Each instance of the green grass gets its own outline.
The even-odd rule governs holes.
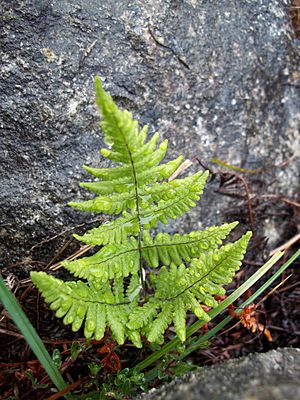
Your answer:
[[[67,386],[61,374],[54,364],[41,339],[27,317],[13,294],[6,286],[2,277],[0,275],[0,300],[4,306],[31,348],[58,390],[61,391]],[[67,395],[65,398],[69,398]]]

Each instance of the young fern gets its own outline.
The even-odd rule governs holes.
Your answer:
[[[137,121],[133,120],[131,113],[119,109],[108,93],[103,90],[100,79],[96,77],[96,100],[101,116],[101,126],[107,148],[101,149],[101,155],[119,165],[112,168],[96,168],[84,167],[87,172],[99,179],[95,182],[85,182],[80,185],[97,194],[94,199],[77,203],[71,201],[70,206],[89,212],[119,216],[112,221],[101,225],[76,238],[85,243],[102,247],[96,254],[73,261],[65,261],[61,264],[76,277],[82,279],[72,282],[65,282],[43,272],[31,272],[31,278],[52,310],[56,311],[56,316],[63,319],[64,324],[71,324],[73,332],[84,326],[84,337],[100,340],[104,336],[107,325],[118,344],[123,344],[128,337],[137,348],[142,346],[141,336],[145,336],[150,342],[163,343],[165,330],[173,323],[175,331],[183,343],[186,337],[186,314],[189,310],[199,318],[208,321],[209,317],[200,304],[216,307],[217,303],[213,296],[226,293],[222,285],[230,283],[235,273],[239,269],[251,235],[250,231],[234,243],[222,245],[223,241],[237,224],[236,222],[183,235],[170,235],[166,233],[151,234],[150,229],[156,227],[159,221],[164,224],[181,216],[195,206],[203,191],[209,172],[200,172],[188,177],[167,181],[183,161],[181,156],[165,164],[161,163],[166,153],[168,142],[164,141],[157,148],[158,134],[156,133],[147,141],[147,126],[139,130]]]

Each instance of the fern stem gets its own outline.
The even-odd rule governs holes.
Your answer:
[[[138,238],[139,262],[139,272],[143,293],[143,297],[145,297],[146,292],[145,283],[143,278],[142,257],[142,227],[140,213],[139,197],[138,188],[138,183],[136,171],[134,162],[133,160],[131,151],[128,145],[121,129],[119,128],[118,128],[121,135],[122,135],[130,160],[131,165],[132,167],[134,182],[135,191],[135,195],[136,199],[135,198],[137,216],[139,229]],[[116,126],[118,126],[118,121],[114,121],[116,122]]]
[[[136,172],[133,159],[130,150],[127,145],[126,146],[128,150],[132,167],[134,178],[135,193],[136,201],[136,210],[139,228],[138,241],[139,261],[139,271],[141,283],[143,291],[143,297],[145,297],[146,292],[145,283],[143,277],[142,256],[142,227],[140,214],[139,197],[138,188],[138,184]]]

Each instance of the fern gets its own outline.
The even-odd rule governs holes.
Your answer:
[[[189,233],[185,235],[161,233],[154,235],[150,228],[156,228],[159,222],[165,224],[181,216],[194,207],[202,194],[209,172],[198,172],[188,177],[168,180],[184,160],[182,156],[162,164],[168,145],[167,139],[157,146],[159,137],[156,132],[147,142],[147,126],[140,129],[128,111],[120,111],[109,94],[103,90],[100,79],[96,77],[96,101],[102,118],[101,126],[107,148],[101,150],[101,155],[118,165],[110,168],[94,168],[83,166],[86,171],[98,179],[94,182],[85,182],[80,185],[96,194],[94,199],[81,202],[71,202],[70,206],[88,212],[116,215],[115,219],[89,231],[82,236],[74,235],[81,241],[101,248],[94,255],[73,261],[61,262],[64,268],[81,280],[66,282],[42,272],[32,272],[30,277],[58,318],[63,318],[64,324],[71,324],[73,332],[83,327],[86,338],[102,339],[107,326],[116,340],[120,345],[128,338],[137,348],[142,346],[142,336],[155,343],[163,343],[165,330],[172,324],[180,340],[184,342],[186,338],[186,313],[191,312],[206,322],[210,319],[200,304],[216,307],[217,303],[214,297],[225,293],[224,285],[230,283],[234,275],[239,268],[251,236],[250,231],[234,243],[222,244],[231,230],[236,226],[236,222]]]

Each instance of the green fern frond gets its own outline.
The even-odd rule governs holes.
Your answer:
[[[91,200],[84,201],[80,202],[69,202],[68,205],[70,206],[86,212],[109,214],[118,214],[124,211],[129,209],[133,211],[136,206],[136,201],[135,190],[130,191],[116,194],[108,196],[98,196]]]
[[[128,298],[130,302],[138,302],[142,287],[141,284],[141,280],[138,274],[133,274],[131,277],[130,282],[126,290],[126,297]]]
[[[128,174],[132,179],[132,182],[134,182],[134,177],[132,167],[130,164],[125,166],[112,168],[93,168],[86,166],[83,167],[87,172],[100,179],[104,181],[112,181],[116,179],[124,178],[128,178]],[[134,163],[135,171],[138,177],[139,173],[140,173],[145,171],[152,167],[156,166],[164,157],[166,153],[168,145],[168,140],[166,140],[160,144],[157,150],[156,149],[153,153],[146,156],[140,161]]]
[[[188,285],[191,285],[191,292],[205,304],[211,307],[216,307],[217,304],[213,296],[225,294],[225,289],[219,285],[229,284],[236,272],[241,267],[241,262],[246,251],[247,245],[251,237],[251,232],[248,232],[240,239],[234,243],[229,243],[216,250],[205,255],[201,254],[200,258],[193,260],[192,261],[186,277]]]
[[[156,181],[169,178],[182,162],[183,160],[182,156],[179,157],[166,163],[141,172],[136,172],[136,175],[131,174],[128,176],[110,181],[88,182],[82,182],[80,186],[100,195],[103,195],[115,193],[121,193],[125,191],[130,190],[136,186],[141,187],[139,186],[145,185],[156,182]],[[136,184],[133,179],[134,175],[136,178]]]
[[[133,121],[132,114],[127,111],[128,110],[122,111],[118,108],[109,94],[103,90],[100,79],[96,76],[96,103],[99,109],[102,118],[100,123],[104,137],[105,143],[115,152],[125,156],[121,162],[127,163],[131,163],[132,155],[139,150],[144,144],[146,136],[145,131],[138,133],[138,125],[137,121]]]
[[[129,322],[127,323],[127,327],[131,330],[139,330],[143,327],[148,325],[157,315],[158,314],[158,310],[161,306],[161,303],[153,298],[150,298],[148,302],[143,305],[143,307],[136,307],[133,311],[130,316]]]
[[[167,304],[163,306],[161,311],[158,315],[156,319],[146,328],[146,334],[149,341],[152,342],[162,343],[163,341],[163,335],[165,331],[168,327],[172,321],[173,313],[173,307],[168,304]]]
[[[190,310],[200,319],[207,321],[210,319],[199,303],[200,302],[210,307],[216,307],[218,304],[213,296],[216,295],[222,295],[226,292],[221,285],[230,282],[235,273],[239,268],[251,236],[250,231],[239,240],[232,244],[227,244],[219,249],[209,252],[208,255],[202,254],[200,258],[192,260],[189,267],[182,264],[178,267],[172,263],[169,270],[165,267],[161,268],[154,282],[156,290],[155,295],[157,303],[153,300],[142,307],[138,308],[129,317],[128,327],[138,329],[143,328],[149,341],[154,342],[158,341],[166,328],[166,324],[170,325],[173,320],[175,329],[179,338],[184,341],[186,336],[185,327],[186,312]],[[161,313],[157,313],[157,308],[162,305]]]
[[[122,111],[118,108],[109,94],[103,90],[100,78],[96,77],[96,103],[99,109],[102,119],[100,124],[104,135],[105,143],[111,148],[108,150],[101,150],[102,155],[115,161],[130,165],[130,164],[142,162],[144,158],[152,154],[154,151],[158,137],[157,133],[149,141],[145,143],[147,132],[147,126],[143,127],[139,132],[138,127],[138,123],[132,119],[132,114],[126,110]]]
[[[95,245],[104,245],[108,243],[120,243],[126,240],[128,235],[138,235],[142,225],[146,229],[154,228],[159,221],[165,224],[169,223],[169,219],[175,219],[187,212],[191,208],[196,206],[195,201],[199,200],[203,190],[208,174],[206,172],[199,175],[194,175],[192,180],[183,187],[179,185],[174,187],[169,192],[167,200],[159,200],[157,204],[147,207],[147,209],[141,209],[132,213],[124,212],[123,216],[109,223],[102,224],[97,228],[92,229],[82,236],[73,235],[79,240],[85,243]]]
[[[120,288],[120,280],[114,288],[115,295],[111,298],[110,287],[106,293],[105,286],[102,290],[96,290],[81,281],[73,282],[64,282],[43,272],[31,272],[31,278],[36,287],[41,291],[46,303],[50,303],[50,308],[55,311],[58,318],[64,317],[63,321],[66,325],[71,324],[74,332],[78,331],[84,322],[84,333],[87,338],[94,336],[97,341],[104,337],[106,326],[110,327],[113,336],[119,344],[123,344],[125,339],[126,325],[130,308],[128,304],[118,304],[118,300],[125,300],[120,294],[123,288],[123,281]]]
[[[73,261],[66,261],[62,262],[62,266],[70,272],[76,277],[83,278],[92,281],[98,280],[99,281],[106,281],[113,278],[127,277],[130,273],[134,274],[138,272],[139,260],[138,241],[131,236],[130,240],[122,244],[109,244],[101,248],[101,250],[92,256],[86,257]]]
[[[109,159],[112,161],[130,165],[132,162],[137,163],[141,161],[146,157],[147,157],[155,151],[157,142],[159,137],[158,133],[155,133],[149,140],[149,141],[142,145],[138,150],[133,153],[131,159],[127,154],[123,155],[120,153],[104,148],[99,151],[104,157]],[[140,129],[140,134],[144,141],[146,140],[148,127],[149,126],[145,125]]]
[[[127,311],[128,307],[124,306],[120,306],[116,307],[110,307],[109,312],[107,312],[107,322],[111,330],[113,336],[118,343],[119,344],[123,344],[125,340],[125,337],[126,323],[128,319],[126,310]]]
[[[136,213],[130,213],[124,212],[123,216],[111,222],[105,223],[96,228],[92,229],[82,236],[74,234],[74,237],[79,240],[87,244],[96,245],[105,245],[111,243],[119,244],[125,241],[129,235],[138,235],[140,229],[138,217]]]
[[[131,156],[127,153],[119,153],[110,149],[104,148],[101,149],[100,152],[104,157],[114,162],[126,164],[130,165],[133,162],[139,161],[139,152],[143,153],[144,157],[145,156],[152,153],[156,148],[156,144],[159,137],[158,133],[155,133],[148,142],[139,147],[139,151],[135,152]],[[140,132],[140,136],[142,139],[143,144],[146,138],[147,134],[148,126],[146,125],[141,128]],[[101,81],[100,84],[101,86]]]
[[[173,307],[173,314],[174,328],[176,333],[181,341],[183,343],[186,339],[186,305],[182,297],[178,297],[174,302]]]
[[[97,213],[112,214],[118,214],[121,212],[129,209],[133,211],[136,206],[136,193],[134,187],[132,190],[107,196],[98,196],[91,200],[80,202],[70,202],[69,205],[82,211]],[[139,190],[139,198],[141,201],[141,207],[145,209],[147,205],[160,200],[167,200],[174,196],[172,194],[175,188],[183,187],[184,188],[190,186],[198,177],[202,179],[204,187],[204,180],[206,180],[206,173],[199,172],[196,174],[186,178],[173,180],[169,182],[155,183],[151,186],[142,186]]]
[[[182,236],[178,234],[171,236],[166,233],[159,233],[153,239],[148,231],[144,231],[141,249],[142,251],[142,256],[149,266],[156,268],[161,263],[168,266],[172,262],[178,265],[185,261],[185,262],[189,262],[192,258],[199,257],[201,253],[205,253],[209,250],[217,248],[228,235],[233,228],[237,225],[237,221],[232,223],[216,227],[213,226],[203,231],[194,231],[188,234]]]
[[[142,348],[143,347],[143,343],[142,342],[140,333],[137,331],[135,331],[127,330],[128,339],[132,342],[134,346],[138,348]]]
[[[158,267],[160,263],[168,266],[172,262],[178,265],[184,262],[189,262],[192,258],[196,258],[210,250],[217,248],[237,224],[236,222],[216,227],[211,227],[202,231],[195,231],[185,235],[176,234],[172,236],[166,233],[159,233],[153,239],[148,230],[143,231],[143,237],[140,246],[142,257],[148,265],[154,268]],[[139,258],[139,245],[137,240],[132,236],[127,242],[119,244],[109,244],[103,247],[96,254],[73,261],[63,261],[61,265],[76,277],[82,278],[92,281],[96,280],[100,281],[127,276],[138,272]]]
[[[100,340],[108,326],[115,340],[122,345],[127,338],[137,347],[142,347],[141,335],[146,337],[150,342],[163,343],[165,330],[173,323],[175,331],[182,342],[186,340],[186,313],[190,312],[207,322],[209,318],[200,303],[213,307],[218,305],[213,296],[224,293],[223,285],[229,283],[240,266],[246,247],[251,235],[247,234],[234,243],[221,244],[235,226],[236,222],[189,233],[184,235],[161,233],[153,236],[148,230],[157,227],[159,222],[164,224],[181,216],[195,206],[201,195],[209,172],[199,172],[188,177],[167,181],[184,160],[182,156],[163,164],[168,144],[167,139],[158,145],[159,134],[155,133],[147,140],[147,125],[140,129],[128,111],[121,111],[108,93],[103,90],[100,79],[96,77],[96,100],[101,116],[101,126],[107,148],[101,149],[101,155],[118,164],[109,168],[94,168],[85,166],[84,169],[99,180],[94,182],[83,182],[81,186],[97,194],[94,199],[81,202],[70,202],[71,206],[83,211],[115,215],[116,219],[101,225],[76,238],[85,243],[101,247],[94,255],[76,260],[62,262],[62,266],[75,276],[87,281],[65,282],[42,272],[32,272],[30,277],[58,318],[63,318],[64,325],[71,324],[73,332],[83,327],[85,337]],[[144,267],[153,269],[149,274],[144,277]]]

